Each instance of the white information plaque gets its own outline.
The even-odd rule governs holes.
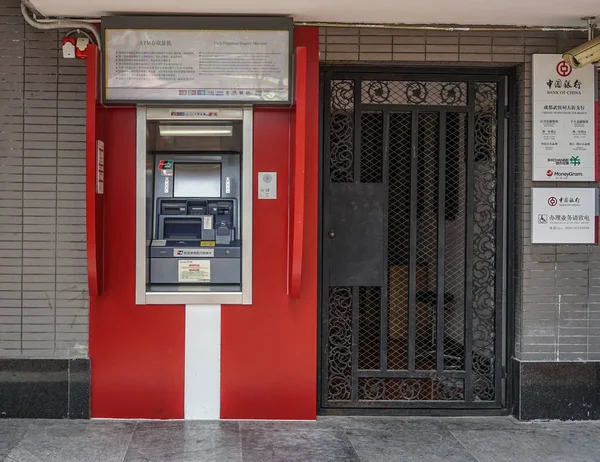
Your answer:
[[[269,103],[285,103],[290,101],[290,32],[286,30],[209,30],[105,29],[104,34],[105,71],[104,80],[104,100],[108,102],[115,101],[163,101]]]
[[[210,282],[211,276],[210,260],[178,260],[178,282],[199,282],[201,283]]]
[[[597,202],[598,190],[594,188],[532,188],[532,244],[593,244],[598,242],[597,218]]]
[[[557,54],[545,55],[533,55],[533,74],[532,78],[533,98],[532,130],[533,142],[533,181],[598,181],[597,152],[597,73],[594,66],[589,66],[579,69],[574,69]]]

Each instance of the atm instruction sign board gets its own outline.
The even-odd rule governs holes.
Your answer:
[[[594,66],[589,66],[579,69],[574,69],[557,54],[543,55],[533,55],[533,74],[532,78],[533,94],[532,132],[533,140],[533,181],[598,181],[597,144],[597,73]]]
[[[105,102],[163,102],[273,104],[289,104],[291,100],[291,57],[293,24],[291,18],[179,17],[104,17],[102,21],[103,43],[103,98]]]

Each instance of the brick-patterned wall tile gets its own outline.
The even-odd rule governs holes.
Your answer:
[[[85,249],[85,61],[60,59],[58,31],[41,31],[25,26],[17,0],[0,0],[0,123],[3,127],[0,136],[0,264],[0,357],[87,357],[88,307]]]

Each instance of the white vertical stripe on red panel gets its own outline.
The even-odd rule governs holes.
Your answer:
[[[221,305],[186,305],[185,338],[185,392],[184,415],[185,419],[220,419],[220,413],[221,325]]]

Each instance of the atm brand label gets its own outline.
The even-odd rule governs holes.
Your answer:
[[[214,249],[174,249],[173,251],[175,257],[214,257]]]
[[[216,111],[182,111],[170,110],[170,117],[218,117],[219,113]],[[202,90],[193,90],[199,95],[204,95],[206,91]]]

